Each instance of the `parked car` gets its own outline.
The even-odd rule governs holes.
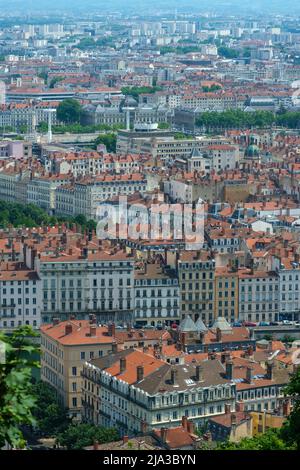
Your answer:
[[[274,322],[270,322],[270,326],[279,326],[279,322],[273,321]]]
[[[263,326],[269,326],[269,323],[267,322],[261,321],[259,324],[259,326],[265,327]]]
[[[257,326],[257,324],[253,322],[244,322],[244,326],[249,327],[253,327]]]
[[[239,322],[233,322],[232,326],[235,327],[242,327],[242,324]]]

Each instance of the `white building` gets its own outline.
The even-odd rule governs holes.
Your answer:
[[[10,330],[18,327],[22,325],[29,325],[36,329],[40,326],[41,320],[42,300],[41,281],[36,271],[32,269],[27,269],[24,265],[21,269],[14,263],[5,263],[1,266],[0,281],[0,328]]]
[[[157,263],[152,264],[143,262],[140,267],[135,269],[135,288],[134,292],[135,312],[134,310],[135,323],[141,325],[168,325],[179,321],[179,306],[180,302],[179,283],[174,271],[166,271]]]

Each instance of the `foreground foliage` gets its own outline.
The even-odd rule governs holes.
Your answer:
[[[6,355],[0,363],[0,448],[6,445],[15,448],[24,448],[26,443],[19,426],[26,425],[34,425],[35,421],[33,411],[36,405],[36,398],[32,392],[31,375],[33,367],[39,367],[39,363],[31,359],[34,353],[38,353],[39,349],[32,342],[30,338],[38,335],[28,326],[22,326],[17,329],[10,335],[0,333],[0,340],[5,346]]]
[[[81,424],[73,424],[68,427],[64,432],[60,433],[57,437],[57,441],[58,445],[66,448],[69,450],[77,450],[92,445],[96,441],[100,444],[115,441],[119,439],[119,432],[114,428],[108,428],[100,427],[90,424],[83,423]]]

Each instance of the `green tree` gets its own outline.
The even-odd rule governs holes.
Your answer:
[[[58,77],[53,77],[50,82],[49,87],[51,89],[53,89],[57,83],[58,83],[64,80],[66,78],[64,77],[56,76]]]
[[[71,422],[67,415],[67,411],[57,400],[57,395],[55,389],[45,382],[40,381],[33,386],[33,393],[36,399],[36,407],[33,414],[36,420],[36,429],[43,435],[48,436],[55,436],[60,432],[64,431]]]
[[[0,332],[0,340],[5,345],[6,355],[5,359],[0,364],[0,448],[7,444],[14,448],[24,448],[26,443],[20,429],[21,425],[34,425],[35,421],[33,415],[33,411],[36,405],[36,400],[32,392],[31,373],[33,367],[39,367],[39,362],[32,360],[32,355],[39,351],[36,345],[32,343],[31,338],[38,335],[28,326],[23,326],[16,329],[10,336]]]
[[[218,55],[219,55],[225,58],[232,59],[237,58],[239,55],[238,51],[234,49],[224,46],[220,46],[218,49]]]
[[[69,124],[74,123],[78,123],[80,118],[81,111],[81,107],[80,103],[76,100],[72,98],[67,98],[60,103],[57,109],[57,119],[62,122]]]
[[[105,145],[108,152],[112,152],[115,153],[116,151],[116,143],[117,137],[116,135],[112,133],[107,133],[109,134],[100,135],[100,136],[96,138],[95,143],[96,146],[100,144],[104,144]]]
[[[158,124],[158,128],[161,129],[168,129],[170,128],[170,124],[166,122],[161,122]]]
[[[285,389],[285,394],[293,398],[293,409],[282,429],[281,433],[283,438],[291,445],[295,444],[298,451],[300,450],[300,368],[298,368],[292,376],[289,383]]]
[[[119,439],[119,432],[114,428],[108,428],[100,427],[90,424],[82,423],[84,424],[73,424],[69,426],[64,432],[60,433],[57,437],[57,443],[61,446],[69,450],[78,450],[91,445],[96,441],[101,444],[103,443],[115,441]]]
[[[221,443],[216,447],[216,450],[259,450],[263,451],[274,450],[295,450],[295,444],[289,444],[281,437],[280,430],[274,429],[269,429],[263,434],[258,435],[251,438],[244,438],[237,442],[229,442],[229,441]]]

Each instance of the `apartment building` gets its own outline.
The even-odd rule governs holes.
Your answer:
[[[223,365],[218,361],[204,361],[200,364],[187,363],[172,365],[141,351],[129,349],[120,352],[111,356],[93,360],[85,363],[83,369],[83,420],[107,427],[113,426],[119,429],[121,434],[134,435],[140,432],[144,433],[158,427],[164,427],[168,428],[180,425],[183,416],[191,418],[197,427],[203,425],[207,418],[224,412],[226,404],[233,409],[236,385],[225,378]]]
[[[115,321],[121,323],[133,320],[134,304],[133,298],[134,286],[134,259],[122,250],[118,249],[106,250],[100,247],[89,248],[68,247],[62,239],[62,252],[57,247],[54,252],[49,248],[49,253],[37,253],[35,248],[26,247],[26,260],[32,260],[41,279],[42,299],[43,304],[42,315],[43,322],[47,323],[56,317],[66,320],[71,312],[77,318],[85,319],[90,314],[95,314],[98,321]]]
[[[182,319],[189,314],[194,321],[200,318],[207,325],[212,323],[214,317],[215,301],[215,261],[206,251],[195,252],[191,251],[187,251],[180,254],[178,262],[178,275],[180,288],[181,298],[180,306]]]
[[[20,262],[12,262],[2,262],[0,266],[0,328],[4,330],[11,330],[23,325],[29,325],[35,329],[39,329],[41,322],[42,303],[41,280],[36,271],[28,268]]]
[[[179,284],[175,270],[167,270],[158,263],[141,262],[136,266],[134,284],[134,313],[135,323],[141,325],[148,325],[157,326],[170,325],[179,322],[180,318],[179,306],[180,302]]]
[[[116,340],[112,335],[112,331],[105,327],[99,327],[94,321],[84,320],[77,321],[72,317],[70,320],[62,322],[54,318],[52,324],[45,324],[40,327],[41,337],[41,379],[51,385],[56,391],[59,402],[69,410],[69,415],[76,419],[80,419],[81,413],[81,399],[82,379],[81,374],[84,361],[89,359],[101,357],[111,353],[117,346]]]
[[[50,174],[41,175],[37,177],[32,178],[28,183],[27,188],[27,202],[37,205],[45,210],[50,213],[54,213],[56,208],[56,191],[59,186],[65,184],[69,180],[70,176],[68,175],[54,175],[50,173]]]
[[[97,214],[97,210],[101,202],[111,199],[119,195],[129,195],[138,192],[144,193],[147,188],[147,182],[142,173],[133,173],[132,174],[116,175],[105,174],[87,178],[76,182],[72,186],[68,185],[61,188],[57,188],[56,193],[56,210],[57,214],[72,214],[74,215],[81,214],[85,215],[88,219],[95,219]]]
[[[295,321],[299,321],[300,317],[300,296],[299,287],[300,275],[298,255],[297,254],[292,258],[285,257],[280,259],[280,267],[278,271],[279,281],[279,317],[283,319],[287,319]]]
[[[215,318],[220,317],[224,317],[228,322],[232,323],[238,319],[239,315],[239,280],[237,270],[232,267],[226,266],[224,267],[217,267],[215,271],[215,293],[214,314]]]
[[[255,269],[241,268],[238,270],[239,288],[239,319],[243,321],[257,322],[264,321],[270,322],[278,320],[280,295],[279,297],[279,277],[277,273],[272,271],[260,271]]]

